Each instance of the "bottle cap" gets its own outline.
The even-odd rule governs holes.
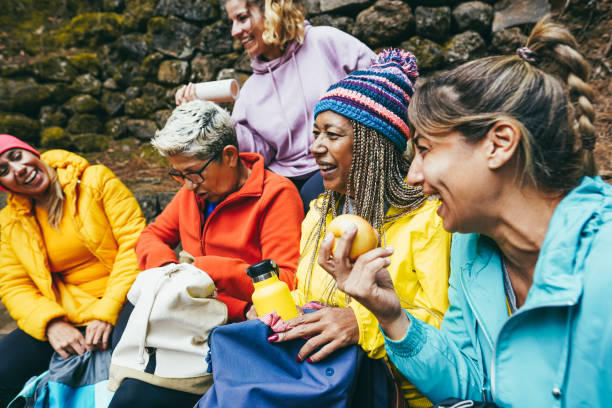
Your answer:
[[[246,272],[249,277],[254,278],[273,272],[278,276],[278,266],[274,260],[266,259],[262,261],[252,265],[247,268]]]

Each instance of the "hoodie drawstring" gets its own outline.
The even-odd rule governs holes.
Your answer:
[[[273,86],[278,102],[281,112],[284,121],[286,126],[288,137],[288,151],[292,151],[292,137],[291,128],[287,119],[286,114],[282,106],[282,102],[273,73],[270,67],[268,65],[267,70],[271,78]]]

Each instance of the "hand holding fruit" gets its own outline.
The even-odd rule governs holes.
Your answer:
[[[351,214],[344,214],[336,217],[332,220],[327,228],[334,236],[332,249],[332,253],[335,254],[337,242],[344,232],[348,231],[352,225],[356,226],[357,232],[350,249],[348,256],[351,261],[355,261],[360,255],[377,247],[378,243],[378,238],[375,231],[368,221],[359,216]]]
[[[318,262],[321,267],[334,277],[339,289],[351,296],[375,315],[383,330],[389,338],[399,340],[405,335],[409,322],[401,307],[399,299],[395,292],[391,276],[386,268],[391,262],[390,257],[393,252],[393,248],[376,248],[363,254],[353,263],[349,255],[358,234],[358,229],[352,222],[340,237],[336,238],[330,231],[320,245]],[[331,256],[333,246],[334,256]]]

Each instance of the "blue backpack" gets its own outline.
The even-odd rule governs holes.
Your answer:
[[[369,359],[358,345],[349,346],[337,351],[319,363],[297,363],[294,359],[306,340],[301,339],[279,343],[269,343],[266,338],[272,333],[267,325],[257,319],[218,327],[209,336],[209,361],[212,368],[214,384],[197,404],[197,408],[244,407],[275,407],[310,408],[317,406],[332,408],[371,408],[396,407],[403,403],[385,361]]]
[[[107,388],[111,355],[110,349],[105,351],[88,351],[81,355],[73,355],[65,359],[54,353],[50,361],[49,370],[40,375],[29,380],[20,393],[7,407],[12,408],[105,408],[109,405],[114,393]]]

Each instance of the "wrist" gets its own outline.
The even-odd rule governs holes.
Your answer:
[[[405,337],[407,332],[410,325],[410,321],[406,315],[403,309],[400,308],[400,313],[394,317],[382,320],[379,321],[380,326],[386,337],[394,341],[397,341],[401,340]]]

